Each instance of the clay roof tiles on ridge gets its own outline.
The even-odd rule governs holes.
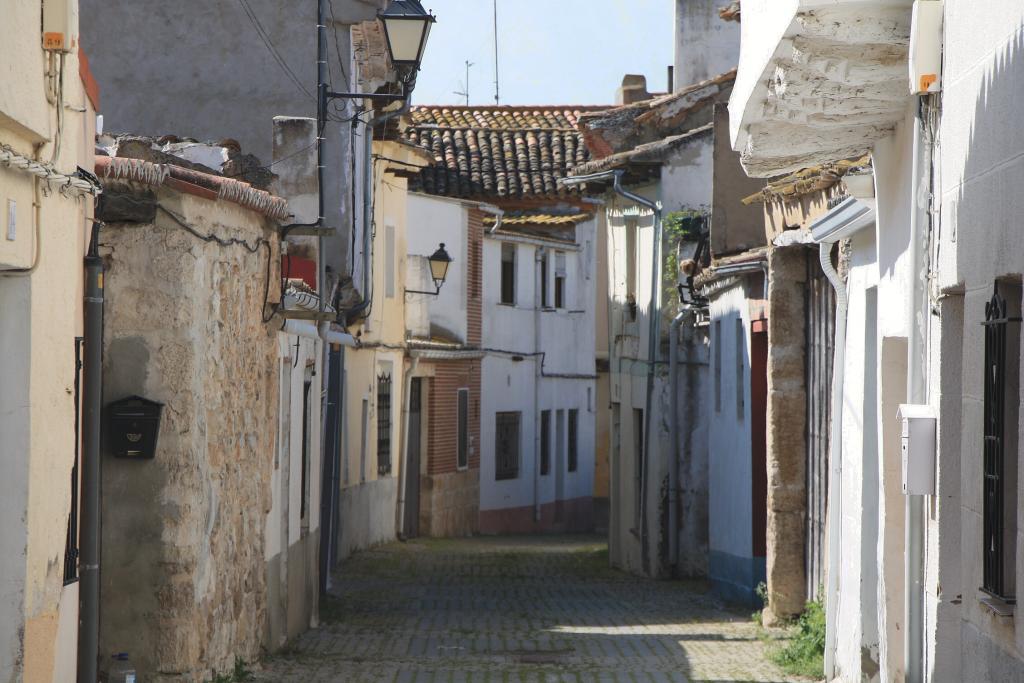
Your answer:
[[[404,133],[407,140],[428,150],[435,158],[435,165],[422,171],[418,180],[413,180],[412,189],[450,197],[505,199],[534,199],[555,198],[573,195],[577,190],[560,187],[558,181],[568,175],[572,168],[591,159],[576,124],[581,113],[606,109],[602,106],[416,106],[406,116]]]

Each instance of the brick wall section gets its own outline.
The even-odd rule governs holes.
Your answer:
[[[467,282],[467,343],[472,346],[480,346],[482,338],[482,296],[483,266],[483,213],[479,209],[473,208],[468,211],[467,232],[468,275]]]
[[[470,446],[469,469],[479,469],[480,458],[480,360],[456,360],[452,361],[435,361],[435,376],[430,380],[428,403],[428,475],[457,472],[457,437],[458,389],[469,388],[469,440]]]

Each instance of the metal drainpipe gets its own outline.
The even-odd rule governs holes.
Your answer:
[[[908,333],[907,396],[909,404],[924,404],[927,400],[927,392],[924,383],[924,332],[918,326],[924,295],[924,280],[917,277],[919,262],[918,252],[922,223],[928,221],[923,215],[927,210],[918,200],[918,190],[925,181],[924,174],[927,168],[922,157],[926,150],[922,142],[923,136],[922,111],[923,99],[918,97],[918,111],[914,121],[913,139],[911,212],[909,250],[910,293],[907,314]],[[905,617],[904,668],[906,683],[921,683],[924,679],[924,606],[923,601],[925,496],[907,494],[905,504]]]
[[[662,211],[660,203],[648,199],[623,188],[621,182],[625,171],[614,170],[563,179],[562,184],[572,186],[589,182],[613,180],[613,192],[639,205],[650,209],[653,213],[653,235],[651,291],[648,312],[649,318],[648,370],[644,422],[643,453],[639,454],[641,458],[641,523],[642,559],[645,569],[649,568],[647,521],[647,481],[649,474],[648,462],[651,449],[651,410],[653,403],[653,393],[658,346],[660,341],[660,314],[662,265],[661,261],[662,223]]]
[[[413,355],[411,365],[405,374],[404,389],[405,393],[403,403],[402,452],[402,459],[399,474],[398,500],[396,525],[399,539],[404,540],[405,536],[404,522],[406,501],[405,496],[405,491],[407,484],[409,460],[409,430],[411,406],[411,387],[414,374],[418,367],[420,359],[418,355]]]
[[[78,682],[83,683],[96,683],[98,674],[99,635],[100,561],[101,508],[100,503],[101,469],[102,360],[104,292],[104,270],[102,260],[97,253],[98,227],[94,225],[92,243],[85,259],[84,338],[85,352],[83,362],[83,413],[81,483],[80,612],[78,660]]]
[[[542,262],[546,255],[546,247],[537,247],[535,251],[535,280],[534,333],[534,354],[533,358],[535,367],[534,390],[535,434],[534,483],[534,514],[535,522],[541,522],[541,507],[539,494],[540,483],[541,425],[540,390],[540,384],[542,380],[542,362],[540,337],[541,311],[544,304],[542,293],[543,286],[542,279],[544,272]]]
[[[834,242],[821,242],[819,246],[819,263],[836,294],[836,312],[831,400],[830,461],[828,490],[829,542],[829,563],[827,581],[825,664],[825,671],[829,680],[836,676],[835,657],[839,594],[839,577],[842,512],[841,490],[842,420],[848,299],[845,285],[831,262],[831,252]]]
[[[678,313],[671,323],[670,347],[671,437],[669,480],[669,559],[670,565],[674,568],[678,565],[679,545],[678,540],[679,527],[678,504],[679,470],[679,435],[678,412],[678,337],[682,322],[690,311],[684,310]]]

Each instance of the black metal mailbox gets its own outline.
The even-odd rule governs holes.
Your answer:
[[[137,396],[132,396],[112,403],[107,406],[107,437],[108,449],[114,457],[134,459],[152,459],[155,455],[161,415],[163,404]]]

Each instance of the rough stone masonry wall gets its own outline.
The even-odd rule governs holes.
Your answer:
[[[768,314],[769,323],[768,368],[767,460],[768,476],[767,553],[766,568],[769,603],[762,616],[767,625],[797,615],[803,610],[806,593],[804,559],[806,504],[806,445],[805,331],[806,250],[803,246],[773,249],[769,253],[769,281]]]
[[[201,242],[159,211],[153,224],[107,224],[100,237],[107,270],[104,345],[105,404],[135,393],[165,404],[155,460],[123,461],[103,454],[101,653],[129,652],[142,680],[154,682],[208,682],[212,670],[227,671],[237,656],[251,662],[260,652],[266,616],[264,553],[265,516],[270,507],[270,477],[276,436],[277,386],[274,333],[261,320],[268,261],[266,245],[253,254],[240,247]],[[157,199],[180,215],[198,232],[255,242],[273,237],[260,216],[235,205],[161,191]]]

